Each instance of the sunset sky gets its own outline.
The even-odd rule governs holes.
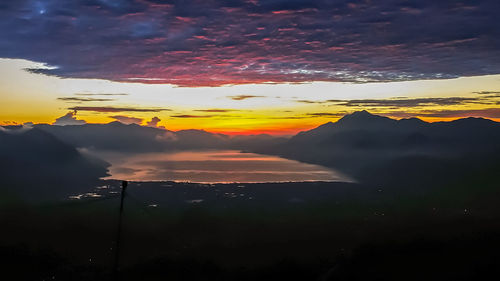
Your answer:
[[[390,0],[380,1],[249,0],[245,1],[82,0],[78,1],[49,0],[45,1],[4,0],[0,5],[0,124],[44,123],[71,124],[121,122],[164,127],[171,130],[196,129],[234,134],[266,133],[288,135],[337,119],[347,113],[364,109],[374,113],[397,118],[418,117],[428,121],[450,120],[469,116],[490,118],[500,122],[500,23],[496,14],[500,9],[500,0],[471,1]]]

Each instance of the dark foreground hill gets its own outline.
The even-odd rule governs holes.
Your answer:
[[[119,278],[113,278],[113,262],[119,202],[119,182],[107,180],[98,192],[104,197],[75,200],[32,208],[21,207],[0,208],[0,222],[2,226],[0,245],[0,271],[9,280],[228,280],[260,281],[265,280],[374,280],[483,280],[499,274],[500,218],[498,196],[492,196],[490,201],[483,200],[480,205],[472,205],[468,202],[453,200],[453,205],[447,205],[442,202],[426,202],[420,198],[391,200],[391,193],[386,190],[350,183],[217,184],[213,185],[164,182],[131,182],[128,186],[123,217]]]
[[[82,155],[73,147],[61,141],[47,132],[34,128],[14,128],[8,129],[0,128],[0,167],[2,178],[2,193],[5,200],[6,194],[25,199],[34,199],[39,200],[60,198],[76,192],[87,190],[101,178],[107,174],[107,164],[100,160],[90,158]]]

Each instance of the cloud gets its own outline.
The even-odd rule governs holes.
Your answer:
[[[478,117],[498,119],[500,118],[500,108],[487,108],[485,109],[468,109],[446,110],[424,110],[416,112],[399,111],[395,111],[384,113],[380,113],[380,115],[403,118],[418,117],[444,118],[455,118]]]
[[[446,118],[465,117],[473,117],[496,118],[500,118],[500,108],[489,108],[485,109],[480,109],[458,110],[440,110],[426,111],[419,113],[419,116],[432,117]]]
[[[483,98],[483,99],[492,98],[490,99],[496,98],[500,98],[500,91],[483,91],[479,92],[473,92],[484,97]]]
[[[77,120],[76,117],[76,111],[72,111],[56,119],[53,125],[63,126],[68,125],[81,125],[86,124],[86,121],[82,120]]]
[[[352,107],[359,106],[364,107],[368,106],[373,107],[414,107],[434,105],[445,106],[454,105],[458,105],[470,103],[477,103],[481,101],[481,100],[477,98],[461,97],[446,97],[442,98],[404,98],[382,99],[371,99],[349,100],[344,101],[340,100],[330,100],[326,102],[337,103],[335,104]]]
[[[309,116],[277,116],[275,117],[269,117],[269,119],[282,119],[286,120],[295,119],[307,119],[311,117]]]
[[[500,94],[500,91],[480,91],[478,92],[473,92],[480,95],[493,95]]]
[[[217,115],[194,115],[184,114],[180,114],[178,115],[172,115],[169,117],[176,118],[210,118],[215,116]]]
[[[155,138],[157,140],[161,142],[170,142],[177,141],[178,139],[177,135],[175,133],[168,131],[166,131],[166,132],[162,134],[158,134]]]
[[[336,102],[337,100],[322,101],[306,100],[297,100],[295,101],[299,103],[314,104],[321,104],[325,103],[334,102],[334,101]]]
[[[149,121],[147,122],[147,126],[152,127],[158,127],[158,123],[162,120],[161,119],[155,116],[156,117],[154,117]]]
[[[0,126],[5,126],[16,125],[20,125],[19,123],[15,121],[5,120],[3,121],[1,121]]]
[[[75,93],[75,95],[80,96],[126,96],[130,94],[125,93]]]
[[[200,110],[195,110],[193,111],[201,112],[205,112],[218,113],[227,112],[238,111],[234,109],[202,109]]]
[[[230,97],[230,99],[239,101],[242,100],[254,98],[261,98],[266,96],[252,95],[237,95],[235,96],[228,96],[229,99]]]
[[[29,59],[58,67],[33,70],[39,73],[76,78],[96,78],[120,81],[150,83],[170,83],[182,86],[215,86],[237,84],[324,81],[367,82],[449,78],[500,73],[500,22],[497,18],[500,2],[496,0],[471,1],[397,0],[372,1],[282,0],[242,1],[67,1],[61,0],[39,1],[24,1],[4,0],[0,7],[0,57]]]
[[[60,97],[56,99],[59,100],[69,102],[99,102],[110,101],[114,101],[114,99],[106,98],[92,98],[74,97]]]
[[[113,116],[109,116],[109,117],[114,119],[124,124],[138,124],[140,125],[143,121],[143,119],[139,118],[126,116],[120,115],[117,115]]]
[[[335,117],[335,118],[344,116],[346,113],[344,112],[340,113],[322,112],[315,112],[313,113],[308,113],[307,115],[311,117]]]
[[[82,106],[78,106],[69,108],[68,109],[76,111],[83,111],[104,112],[153,112],[170,111],[170,109],[154,108],[143,108],[121,107],[102,107]]]
[[[491,104],[495,102],[496,95],[487,96],[485,93],[484,96],[478,97],[445,97],[415,98],[409,98],[405,97],[399,98],[377,99],[364,99],[342,100],[337,100],[333,99],[329,100],[297,100],[298,103],[315,104],[330,104],[339,106],[356,107],[410,107],[433,106],[465,105],[466,104]]]

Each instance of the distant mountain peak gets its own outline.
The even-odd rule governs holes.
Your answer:
[[[356,111],[350,114],[350,115],[355,116],[375,116],[375,115],[370,113],[366,110],[362,110],[360,111]]]
[[[405,124],[412,124],[416,125],[427,124],[427,122],[423,121],[423,120],[416,117],[413,117],[409,118],[404,118],[399,120],[400,123]]]
[[[372,114],[369,112],[365,110],[360,110],[362,111],[356,111],[350,114],[347,114],[342,117],[339,121],[344,119],[359,118],[377,117],[377,115]]]
[[[336,122],[341,125],[354,126],[356,127],[361,126],[372,126],[376,124],[388,123],[390,122],[392,123],[396,121],[387,117],[372,114],[365,110],[360,110],[362,111],[358,111],[345,115]]]
[[[107,123],[107,125],[114,126],[122,126],[127,125],[119,121],[111,121],[113,122]]]

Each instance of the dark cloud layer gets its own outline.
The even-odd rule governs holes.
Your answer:
[[[120,81],[155,83],[171,83],[183,86],[215,86],[229,84],[260,82],[350,81],[356,82],[427,79],[500,73],[500,24],[497,14],[500,9],[500,1],[430,0],[338,1],[316,0],[205,1],[151,0],[80,0],[74,1],[52,0],[3,0],[0,5],[0,57],[28,59],[47,63],[58,68],[33,71],[66,77],[103,78]]]

